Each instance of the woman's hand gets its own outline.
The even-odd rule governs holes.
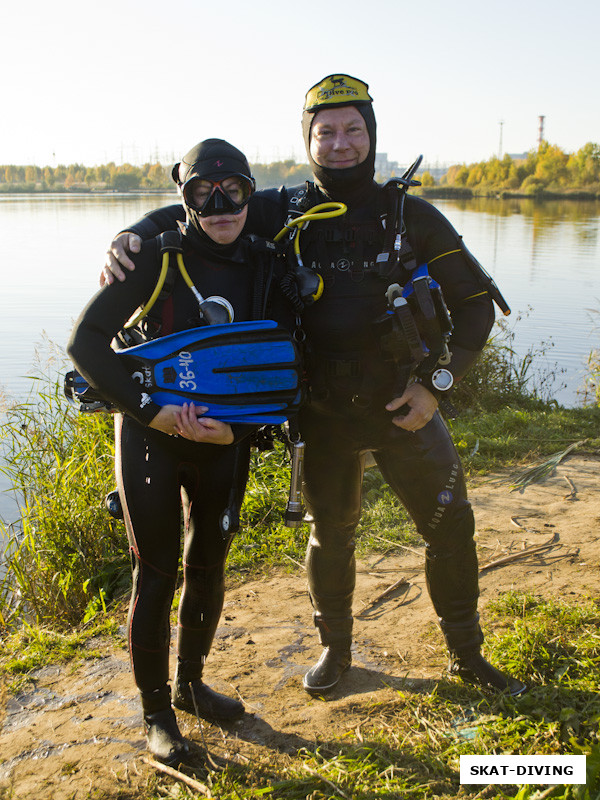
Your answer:
[[[206,412],[208,408],[190,403],[177,408],[177,431],[179,435],[192,441],[224,445],[233,443],[234,436],[230,425],[214,419],[200,416]]]
[[[414,432],[425,426],[432,418],[438,406],[438,402],[436,398],[429,390],[419,383],[413,383],[407,387],[403,394],[386,405],[386,410],[395,411],[405,404],[409,406],[410,412],[405,415],[395,416],[392,421],[397,427]]]
[[[180,435],[179,424],[179,415],[182,407],[173,404],[169,404],[162,407],[149,424],[149,427],[160,431],[169,435]],[[205,407],[203,410],[206,411]]]
[[[234,436],[230,425],[214,419],[200,416],[208,410],[206,406],[196,406],[192,403],[181,406],[170,404],[162,407],[149,425],[153,429],[159,430],[169,435],[178,435],[191,441],[225,445],[233,442]]]

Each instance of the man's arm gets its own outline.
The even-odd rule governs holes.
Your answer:
[[[476,360],[487,340],[495,318],[493,301],[470,266],[461,245],[462,239],[444,216],[430,204],[421,199],[409,196],[406,205],[406,219],[409,236],[418,264],[429,263],[429,274],[440,284],[444,298],[452,317],[453,331],[450,343],[451,362],[444,367],[451,372],[455,383],[461,379]],[[393,420],[396,425],[407,430],[418,430],[430,420],[438,406],[438,397],[434,390],[418,383],[409,385],[401,397],[393,399],[387,406],[387,411],[398,411],[404,406],[409,406],[409,412],[395,416]]]
[[[151,211],[114,238],[107,253],[103,271],[100,278],[100,286],[111,283],[116,279],[124,282],[126,275],[123,268],[130,271],[135,268],[133,262],[128,256],[132,253],[138,253],[141,247],[141,242],[154,237],[166,230],[175,230],[179,221],[185,221],[185,211],[182,205],[178,204]],[[243,233],[250,233],[272,239],[282,228],[287,215],[288,194],[284,186],[279,189],[267,189],[256,192],[250,199],[248,217]]]
[[[453,359],[448,367],[456,382],[464,376],[483,348],[488,338],[495,319],[494,304],[488,292],[470,265],[462,246],[462,238],[444,216],[430,204],[419,198],[409,197],[412,213],[407,221],[410,239],[415,241],[415,252],[419,264],[426,262],[429,266],[429,273],[440,285],[452,319],[453,329],[450,344]]]
[[[105,283],[111,284],[115,278],[120,281],[125,281],[124,268],[130,271],[135,270],[135,265],[128,255],[139,253],[142,241],[154,238],[163,231],[176,230],[179,221],[185,221],[185,212],[182,205],[176,204],[151,211],[119,234],[113,240],[106,255],[106,259],[100,279],[101,287]]]

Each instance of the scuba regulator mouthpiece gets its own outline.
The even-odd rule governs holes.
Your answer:
[[[303,305],[310,305],[320,298],[324,289],[324,281],[320,274],[304,265],[301,254],[300,245],[300,233],[311,221],[327,219],[343,215],[347,212],[347,206],[340,202],[326,202],[313,207],[296,217],[289,217],[285,225],[274,238],[274,242],[279,242],[287,235],[290,240],[295,258],[295,262],[293,279],[296,285],[298,295]]]

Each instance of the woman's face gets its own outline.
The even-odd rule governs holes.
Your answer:
[[[233,242],[240,236],[246,221],[248,208],[246,204],[239,214],[227,213],[199,217],[199,224],[203,231],[214,241],[219,244],[229,244]],[[234,203],[239,204],[243,202],[246,195],[241,179],[234,176],[221,181],[221,186],[224,191]],[[192,187],[190,200],[196,207],[201,208],[209,198],[213,189],[213,185],[210,181],[202,180],[196,180]]]
[[[241,235],[247,216],[247,205],[238,215],[233,214],[213,215],[209,217],[199,217],[199,223],[201,228],[212,240],[219,244],[229,244],[233,242]]]

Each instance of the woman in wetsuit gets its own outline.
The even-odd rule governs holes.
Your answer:
[[[109,344],[138,306],[143,305],[155,288],[160,265],[157,239],[146,242],[136,259],[137,268],[127,283],[104,286],[81,313],[67,349],[81,374],[107,399],[123,412],[116,417],[116,474],[132,558],[133,584],[129,615],[129,645],[133,676],[140,691],[148,749],[161,761],[172,764],[183,761],[189,749],[178,728],[172,706],[207,719],[231,720],[245,713],[243,703],[211,690],[202,680],[203,667],[215,633],[224,601],[224,564],[233,536],[220,525],[220,516],[231,503],[233,493],[239,509],[248,472],[250,427],[199,417],[206,408],[155,405],[127,371]],[[187,272],[203,297],[221,296],[232,306],[236,322],[267,316],[267,288],[271,283],[272,262],[257,261],[256,248],[240,237],[246,218],[248,201],[254,189],[249,164],[241,152],[222,140],[206,140],[191,150],[173,170],[188,217],[182,228],[183,255]],[[198,302],[179,274],[168,299],[163,302],[160,336],[200,325]],[[176,669],[172,698],[169,688],[170,611],[179,573],[181,504],[184,523],[183,586],[179,608]]]

